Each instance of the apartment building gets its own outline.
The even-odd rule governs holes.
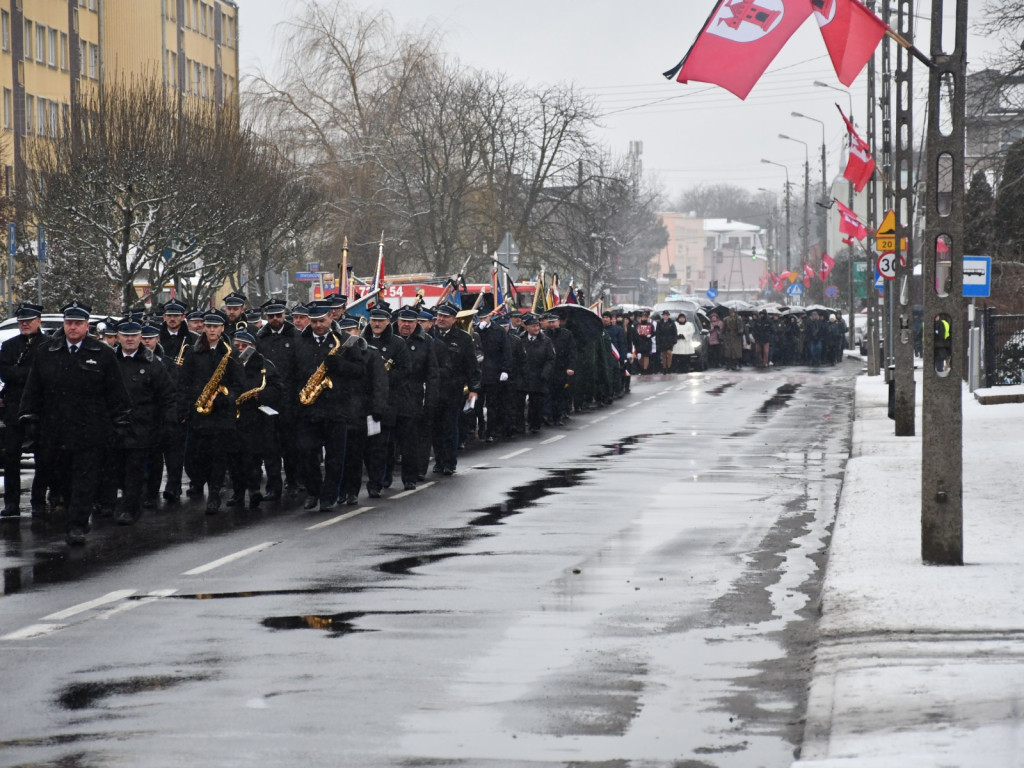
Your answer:
[[[238,5],[232,0],[0,0],[0,86],[2,90],[2,125],[0,145],[6,192],[22,186],[25,172],[24,154],[26,138],[56,136],[68,118],[74,119],[83,102],[98,87],[136,78],[154,77],[164,84],[171,95],[209,100],[219,105],[238,107]]]

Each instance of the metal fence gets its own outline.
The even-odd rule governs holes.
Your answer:
[[[985,387],[1004,386],[1024,384],[1024,315],[996,315],[993,308],[987,308],[981,313],[983,344],[983,379]]]

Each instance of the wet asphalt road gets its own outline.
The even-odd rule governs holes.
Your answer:
[[[788,766],[798,752],[813,647],[819,582],[849,443],[854,361],[835,368],[705,373],[638,380],[630,396],[530,439],[474,447],[461,456],[458,475],[330,514],[304,513],[296,506],[205,517],[200,506],[161,510],[131,529],[100,525],[83,550],[68,550],[57,531],[7,524],[1,529],[4,594],[0,599],[0,765],[11,766],[586,766]]]

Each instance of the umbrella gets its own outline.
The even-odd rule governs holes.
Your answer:
[[[598,314],[588,308],[574,304],[563,304],[551,308],[549,312],[558,315],[563,326],[569,329],[577,340],[583,343],[599,339],[604,331],[604,327],[602,319]]]
[[[753,309],[752,305],[747,302],[738,299],[735,299],[723,302],[723,306],[738,312],[745,311],[752,311]]]

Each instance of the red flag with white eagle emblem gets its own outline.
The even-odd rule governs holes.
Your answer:
[[[813,12],[810,0],[718,0],[710,16],[685,57],[672,69],[664,73],[665,77],[684,84],[692,80],[715,84],[744,99],[785,44],[797,29]]]

